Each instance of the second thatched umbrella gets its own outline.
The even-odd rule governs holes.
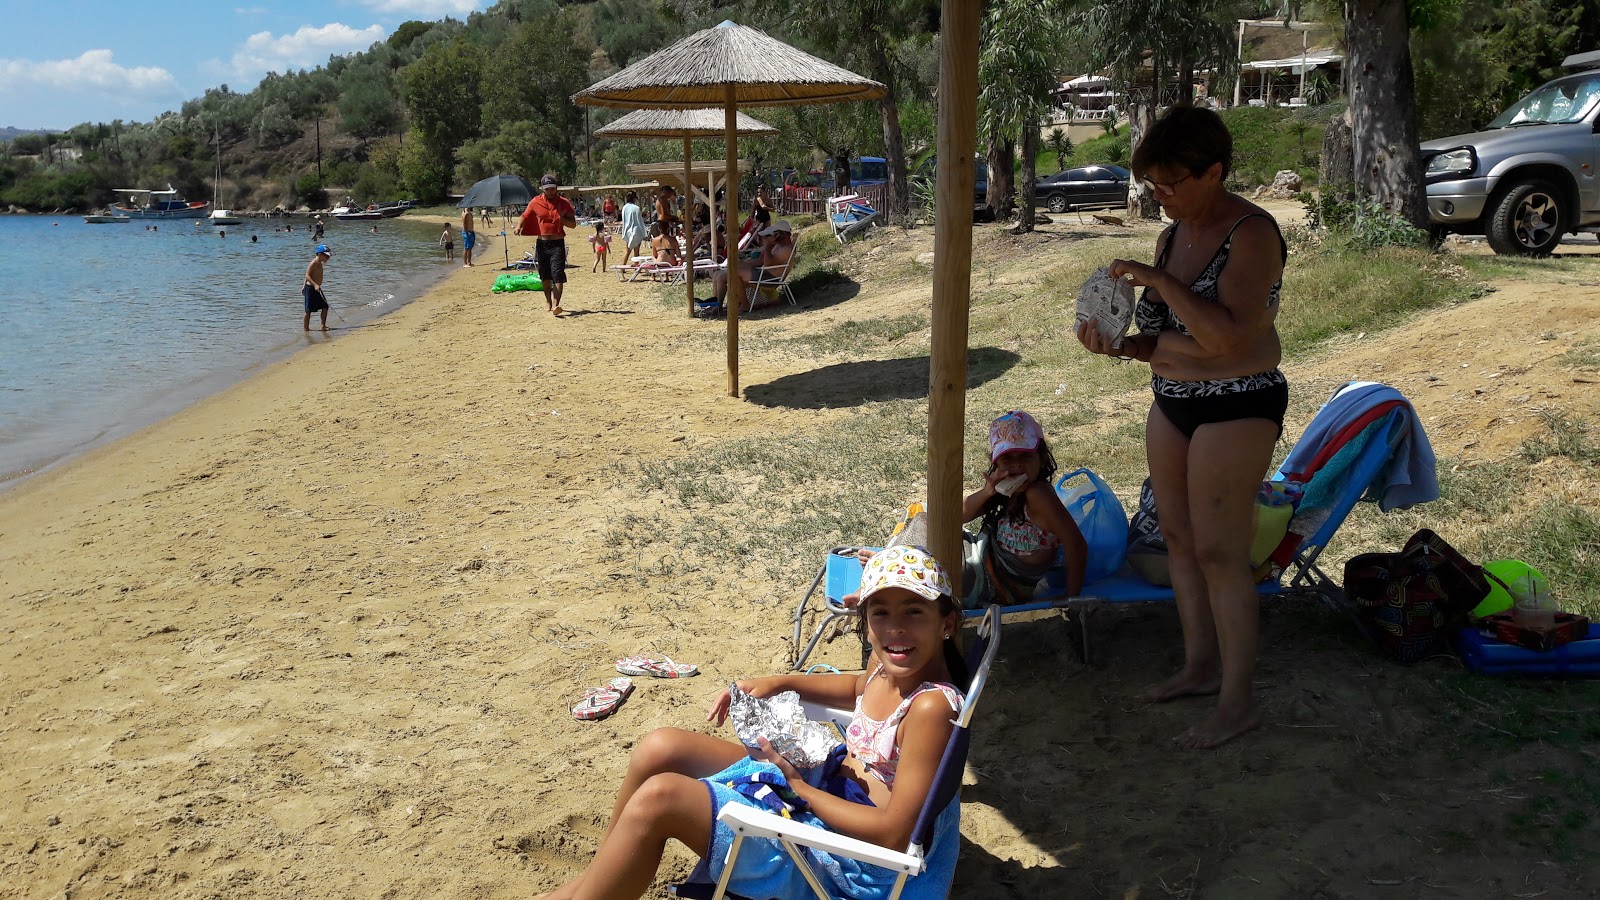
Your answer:
[[[727,172],[737,172],[737,110],[739,106],[789,106],[879,99],[887,90],[882,84],[801,51],[758,30],[728,22],[697,32],[576,94],[573,98],[578,104],[624,108],[685,109],[723,108]],[[728,265],[728,387],[730,396],[739,396],[738,359],[738,307],[743,294],[737,264]],[[728,179],[727,207],[733,217],[739,213],[737,177]]]
[[[691,143],[694,138],[714,137],[725,133],[724,116],[714,109],[640,109],[625,115],[596,131],[595,135],[616,138],[682,138],[684,145],[684,180],[686,191],[693,193],[690,168],[693,160]],[[736,113],[737,132],[739,136],[765,136],[777,133],[777,129],[742,113]],[[694,298],[695,267],[691,248],[685,246],[686,283],[689,315],[694,315]],[[716,210],[714,195],[708,197],[706,202],[711,213],[711,239],[715,248]],[[729,171],[729,177],[736,180],[737,175]],[[737,209],[731,215],[738,222]],[[687,236],[686,245],[692,242],[692,237]],[[734,254],[729,252],[728,257],[734,260]]]

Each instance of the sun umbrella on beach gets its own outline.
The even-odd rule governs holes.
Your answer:
[[[471,186],[458,204],[459,208],[489,207],[501,210],[504,218],[504,208],[513,206],[526,207],[534,195],[534,189],[526,179],[517,175],[496,175],[480,180]],[[502,225],[501,233],[506,267],[509,268],[509,253],[505,229]]]
[[[684,180],[686,192],[692,194],[694,187],[691,182],[692,138],[717,136],[725,133],[724,114],[712,109],[668,110],[641,109],[629,113],[595,131],[595,135],[617,138],[682,138],[684,143]],[[777,129],[743,113],[736,113],[736,133],[741,136],[766,136],[778,133]],[[692,258],[686,257],[686,285],[689,315],[694,315],[694,295],[695,269]],[[707,203],[712,215],[711,237],[715,257],[716,209],[714,196],[707,196]],[[737,210],[732,216],[737,223]]]
[[[471,186],[457,205],[461,208],[524,206],[531,201],[535,191],[528,180],[518,175],[495,175],[478,181]]]
[[[697,32],[576,94],[573,98],[578,104],[624,108],[685,109],[718,108],[723,109],[727,172],[737,172],[737,110],[739,106],[788,106],[878,99],[887,92],[884,85],[801,51],[758,30],[726,21],[717,26]],[[743,296],[737,264],[728,266],[728,296],[734,298],[727,315],[727,365],[730,396],[738,397],[738,300]],[[738,179],[728,179],[727,208],[738,214]]]

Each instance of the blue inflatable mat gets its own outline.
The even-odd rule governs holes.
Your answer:
[[[1600,624],[1590,624],[1587,639],[1571,642],[1546,652],[1533,651],[1499,641],[1475,629],[1463,629],[1458,633],[1457,648],[1464,663],[1475,673],[1491,675],[1510,675],[1600,677]]]

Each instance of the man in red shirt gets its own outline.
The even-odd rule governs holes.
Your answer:
[[[566,275],[566,261],[565,228],[577,226],[575,210],[571,203],[559,195],[558,180],[554,174],[545,174],[541,179],[541,193],[531,200],[521,218],[516,233],[536,237],[535,256],[547,303],[547,308],[558,317],[563,311],[561,304]]]

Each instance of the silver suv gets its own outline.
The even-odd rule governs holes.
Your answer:
[[[1496,254],[1548,256],[1566,233],[1600,230],[1600,67],[1553,79],[1525,97],[1490,122],[1485,131],[1424,142],[1421,146],[1425,162],[1427,204],[1432,222],[1439,231],[1485,235]],[[1568,57],[1563,66],[1570,68],[1600,66],[1600,51]]]

